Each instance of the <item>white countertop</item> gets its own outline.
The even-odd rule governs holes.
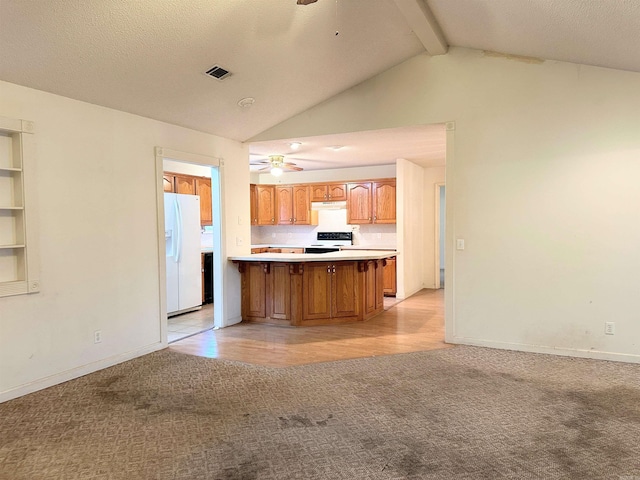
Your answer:
[[[302,254],[280,253],[266,253],[254,254],[243,256],[235,256],[229,257],[229,260],[238,261],[269,262],[288,262],[290,263],[313,262],[350,261],[357,260],[371,260],[389,258],[397,255],[398,251],[370,250],[342,250],[342,251],[319,254]]]

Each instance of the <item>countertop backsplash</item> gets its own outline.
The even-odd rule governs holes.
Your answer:
[[[317,226],[287,226],[283,225],[267,226],[252,226],[251,231],[251,245],[267,245],[271,244],[282,245],[305,246],[317,243],[317,232],[328,231],[338,231],[353,232],[353,245],[368,245],[372,246],[396,248],[396,224],[348,225],[346,221],[346,209],[340,210],[322,210],[318,212],[319,217]]]

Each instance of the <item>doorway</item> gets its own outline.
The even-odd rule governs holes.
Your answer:
[[[171,343],[214,328],[222,320],[221,229],[221,209],[220,194],[221,174],[218,158],[178,152],[157,147],[156,152],[156,167],[158,178],[158,206],[161,309],[161,334],[163,343]]]

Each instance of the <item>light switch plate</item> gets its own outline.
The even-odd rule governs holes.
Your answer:
[[[465,248],[465,240],[463,239],[457,239],[456,242],[456,249],[459,250],[464,250]]]

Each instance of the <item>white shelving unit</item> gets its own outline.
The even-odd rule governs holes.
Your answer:
[[[5,296],[39,292],[37,256],[35,252],[35,237],[33,228],[28,221],[31,205],[26,186],[33,175],[34,164],[33,123],[23,120],[0,117],[0,297]]]

